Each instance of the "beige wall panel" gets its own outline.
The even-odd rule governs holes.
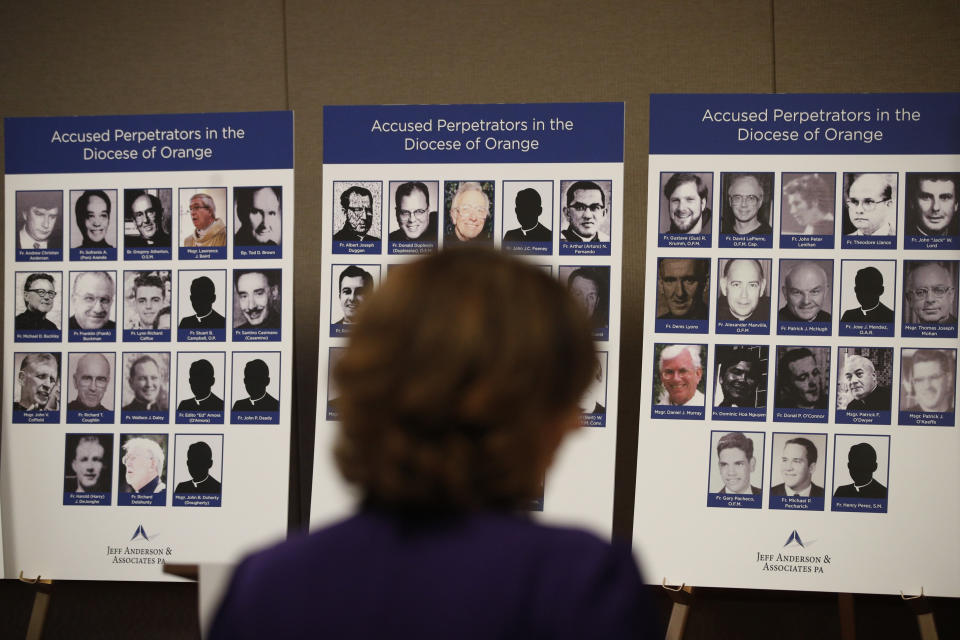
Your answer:
[[[855,0],[816,0],[801,2],[793,0],[774,0],[777,92],[909,92],[956,91],[960,83],[960,47],[957,31],[960,20],[960,4],[955,0],[925,0],[913,2],[898,0],[880,0],[868,3]]]
[[[316,3],[305,0],[287,0],[287,33],[290,105],[296,112],[297,199],[300,211],[319,217],[321,207],[322,105],[329,104],[452,103],[574,101],[626,101],[625,249],[620,408],[615,532],[630,538],[639,404],[631,390],[639,385],[642,328],[634,319],[642,317],[643,248],[649,93],[656,92],[759,92],[772,90],[773,76],[770,3],[765,1],[739,2],[734,9],[689,1],[654,3],[629,2],[478,2],[466,4],[428,0],[417,3],[369,2]],[[302,212],[296,242],[298,284],[297,321],[298,385],[302,420],[312,420],[318,340],[319,288],[308,281],[322,275],[319,260],[323,224],[305,224]]]

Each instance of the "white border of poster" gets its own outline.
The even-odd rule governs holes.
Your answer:
[[[651,140],[648,181],[645,326],[651,328],[643,348],[634,541],[651,582],[721,587],[960,596],[960,505],[949,488],[960,486],[960,431],[956,419],[956,297],[958,253],[956,190],[960,185],[960,94],[840,94],[832,95],[659,95],[651,97]],[[952,281],[944,295],[925,289],[929,301],[953,302],[952,315],[924,309],[915,319],[909,312],[913,295],[904,295],[906,272],[921,266],[913,261],[934,261],[936,274]],[[923,235],[914,226],[922,216],[923,180],[954,186],[952,233]],[[665,187],[672,175],[698,174],[713,180],[704,206],[713,212],[709,233],[686,233],[680,182],[696,195],[697,182],[684,175]],[[698,407],[683,406],[697,382],[697,364],[674,348],[658,358],[666,345],[699,345],[702,374]],[[812,188],[799,193],[800,184],[817,184],[822,206],[812,215]],[[650,478],[671,478],[669,488],[648,486]],[[705,273],[696,269],[690,258],[710,261]],[[760,210],[754,235],[734,233],[748,228]],[[740,275],[723,268],[739,257]],[[929,218],[941,227],[944,216],[938,212]],[[911,365],[918,351],[929,361]]]
[[[609,282],[608,322],[595,333],[598,351],[606,352],[600,379],[591,391],[597,399],[590,406],[606,409],[601,413],[584,413],[583,428],[569,438],[545,480],[545,493],[531,513],[545,521],[584,526],[607,538],[611,532],[616,434],[623,209],[623,105],[619,103],[581,104],[466,105],[325,107],[325,128],[323,224],[320,343],[314,471],[310,525],[315,528],[347,515],[356,507],[356,497],[340,478],[330,453],[337,429],[335,411],[328,408],[330,362],[347,343],[345,326],[336,322],[344,316],[334,276],[353,263],[369,271],[376,282],[389,277],[389,269],[452,241],[444,238],[444,216],[451,194],[462,182],[479,182],[490,202],[491,216],[482,232],[492,247],[511,251],[562,279],[579,266],[598,269]],[[565,189],[579,180],[593,181],[604,193],[608,214],[598,227],[597,242],[568,242],[562,234],[567,225],[560,206]],[[398,184],[421,181],[431,193],[429,210],[437,212],[436,238],[397,242],[398,223],[393,200]],[[543,210],[538,221],[550,231],[546,238],[517,244],[503,236],[517,225],[515,211],[517,192],[528,187],[538,192]],[[355,184],[371,191],[373,204],[371,233],[379,238],[343,240],[347,222],[339,197]],[[429,122],[432,131],[409,134],[371,131],[372,123]],[[462,126],[457,132],[443,127],[441,121]]]

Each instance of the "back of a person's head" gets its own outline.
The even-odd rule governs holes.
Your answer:
[[[542,269],[490,250],[459,247],[392,269],[385,283],[364,305],[353,328],[348,349],[334,368],[334,382],[340,391],[337,407],[342,425],[334,454],[344,478],[357,485],[368,502],[396,509],[452,511],[486,508],[510,509],[521,506],[537,493],[544,471],[589,382],[596,360],[588,320],[561,285]]]

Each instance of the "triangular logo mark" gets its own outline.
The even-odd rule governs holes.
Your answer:
[[[785,547],[792,543],[792,542],[796,542],[799,546],[804,547],[805,546],[798,533],[795,529],[788,538],[783,547]]]
[[[150,540],[145,530],[141,524],[138,526],[131,539],[131,541],[135,539],[139,536],[148,541]]]

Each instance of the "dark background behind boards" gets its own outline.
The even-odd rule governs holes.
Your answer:
[[[294,241],[296,265],[296,376],[291,476],[291,527],[307,522],[312,461],[320,291],[308,274],[319,273],[320,225],[313,224],[321,209],[322,105],[333,104],[626,101],[624,269],[620,388],[614,533],[625,540],[631,537],[641,370],[643,290],[649,93],[660,92],[874,92],[955,90],[960,57],[955,36],[960,7],[954,0],[902,2],[747,0],[735,3],[552,0],[517,3],[500,0],[463,4],[429,0],[413,3],[286,0],[140,3],[102,1],[5,3],[0,8],[5,55],[0,56],[0,116],[78,115],[295,109],[296,210],[300,221]],[[46,637],[90,635],[121,638],[137,627],[141,638],[192,637],[196,624],[194,585],[73,582],[55,586]],[[840,637],[834,597],[829,594],[704,589],[691,618],[686,638]],[[919,637],[908,609],[893,596],[857,596],[858,629],[863,637]],[[26,628],[33,590],[12,581],[0,581],[0,637],[21,637]],[[933,599],[941,637],[960,636],[960,600]],[[654,589],[666,622],[668,601]]]

